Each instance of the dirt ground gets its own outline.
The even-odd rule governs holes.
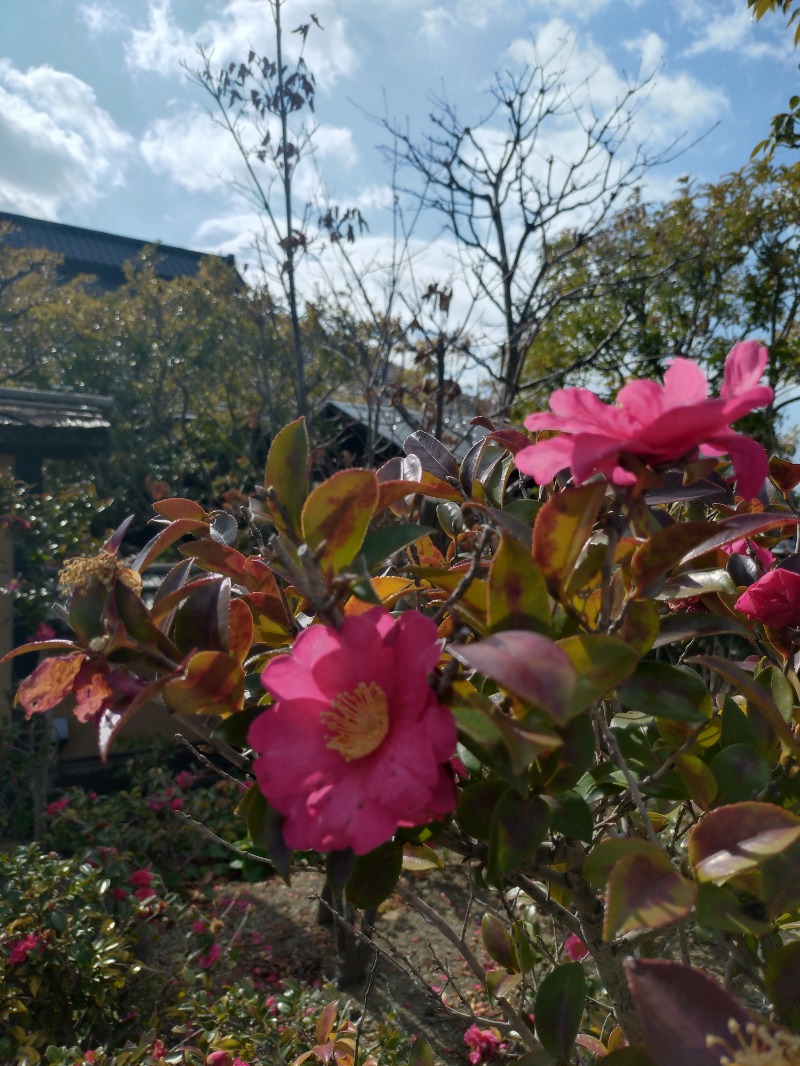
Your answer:
[[[374,942],[379,950],[377,964],[368,963],[369,980],[341,993],[341,1000],[349,1003],[352,1020],[357,1021],[363,1009],[364,995],[368,988],[363,1044],[368,1047],[379,1023],[393,1014],[396,1026],[407,1036],[424,1035],[430,1043],[439,1062],[467,1063],[469,1050],[462,1037],[473,1020],[469,1012],[486,1017],[485,1025],[491,1025],[493,1016],[481,985],[452,944],[435,928],[395,894],[381,908],[375,928]],[[317,922],[321,874],[314,872],[293,873],[291,887],[276,878],[260,884],[226,886],[226,894],[251,904],[246,916],[248,934],[256,930],[270,947],[269,970],[280,978],[327,982],[332,977],[335,958],[333,926]],[[465,938],[483,964],[489,962],[479,937],[483,907],[469,896],[451,870],[431,871],[410,881],[410,885]],[[435,991],[427,992],[407,972],[411,966]],[[464,1015],[459,1018],[443,1008],[437,993],[443,993],[447,1001]],[[387,957],[393,950],[403,962],[402,969]]]

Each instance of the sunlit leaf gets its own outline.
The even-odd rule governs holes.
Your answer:
[[[647,852],[624,855],[613,867],[608,878],[603,935],[606,942],[632,930],[661,928],[672,924],[688,915],[694,904],[697,886],[682,876],[664,853],[652,846]]]
[[[313,490],[306,501],[302,513],[303,538],[318,558],[322,568],[329,575],[339,572],[350,564],[361,548],[369,524],[378,502],[378,483],[373,470],[345,470],[336,474]]]

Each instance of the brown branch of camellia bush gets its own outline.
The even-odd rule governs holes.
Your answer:
[[[298,568],[278,533],[271,538],[268,546],[293,585],[309,602],[320,619],[337,629],[342,625],[343,617],[337,605],[335,596],[331,595],[307,546],[302,544],[296,551],[301,564]]]
[[[395,887],[396,894],[438,930],[444,937],[450,941],[463,957],[477,978],[485,984],[487,972],[469,946],[448,923],[444,917],[401,881]],[[535,1037],[526,1019],[516,1011],[506,999],[499,999],[498,1004],[507,1019],[529,1049],[537,1051],[543,1047]]]
[[[245,791],[249,786],[242,781],[234,777],[209,759],[204,753],[181,734],[177,733],[175,738],[187,748],[195,757],[199,762],[207,767],[221,777],[232,783],[241,791]]]

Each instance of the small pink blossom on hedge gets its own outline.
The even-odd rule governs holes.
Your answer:
[[[130,884],[137,889],[147,889],[151,886],[153,879],[152,871],[148,868],[140,868],[132,873],[128,879]]]
[[[477,1024],[473,1024],[466,1031],[464,1035],[464,1041],[471,1049],[468,1060],[475,1066],[480,1063],[488,1061],[496,1050],[502,1047],[502,1040],[495,1029],[480,1029]]]
[[[776,561],[776,556],[768,549],[757,544],[749,539],[744,538],[723,546],[721,550],[726,554],[730,556],[734,554],[752,556],[758,561],[764,571],[770,570],[774,565]]]
[[[206,953],[198,957],[198,962],[201,967],[205,969],[209,969],[213,967],[218,960],[220,953],[219,943],[213,942]]]
[[[567,938],[564,945],[564,950],[568,957],[573,962],[577,962],[581,961],[587,957],[589,953],[588,949],[583,941],[575,934],[571,934]]]
[[[568,466],[577,485],[599,471],[617,486],[633,485],[638,477],[623,464],[626,454],[651,465],[696,458],[697,453],[712,457],[728,455],[736,472],[740,494],[748,498],[756,495],[767,476],[767,456],[762,446],[730,429],[730,425],[754,409],[770,404],[774,390],[758,383],[767,363],[767,350],[754,341],[736,343],[726,359],[723,384],[719,398],[708,397],[708,382],[700,366],[692,360],[675,357],[664,376],[663,386],[651,380],[632,380],[621,389],[614,404],[605,404],[587,388],[569,388],[555,391],[550,398],[551,411],[531,414],[524,421],[528,430],[558,430],[562,435],[522,449],[515,458],[520,471],[535,478],[538,483],[547,483]]]
[[[47,814],[52,815],[59,813],[67,808],[69,804],[69,799],[66,795],[59,799],[48,804],[45,809]]]
[[[36,933],[31,933],[25,937],[9,943],[9,966],[16,966],[22,964],[33,951],[41,951],[41,939]]]
[[[766,573],[749,587],[739,598],[734,605],[736,609],[752,619],[775,629],[793,626],[800,626],[800,574],[780,567]]]
[[[396,621],[385,609],[377,607],[360,616],[347,617],[339,631],[323,625],[310,626],[297,637],[291,653],[274,658],[263,671],[262,682],[275,699],[275,703],[252,723],[248,740],[258,755],[253,767],[260,788],[271,805],[286,818],[282,829],[287,845],[293,849],[327,851],[349,849],[363,855],[392,837],[398,827],[419,825],[448,815],[456,804],[450,760],[456,749],[456,730],[452,712],[438,701],[427,676],[436,667],[441,649],[435,624],[416,610],[404,612]]]

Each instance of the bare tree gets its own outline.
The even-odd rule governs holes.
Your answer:
[[[564,278],[563,263],[601,231],[603,224],[650,167],[675,157],[675,144],[653,156],[632,140],[634,117],[646,99],[653,74],[631,84],[617,102],[600,115],[592,105],[590,80],[571,86],[568,75],[568,51],[566,42],[552,59],[542,62],[538,56],[521,74],[498,74],[492,89],[493,107],[476,125],[466,125],[447,99],[435,98],[429,135],[423,141],[385,124],[402,146],[405,164],[424,187],[416,193],[424,205],[443,216],[447,229],[469,256],[469,270],[476,295],[488,303],[492,315],[502,323],[502,346],[499,360],[491,367],[499,409],[508,410],[518,394],[525,360],[542,327],[562,301],[584,298],[597,286],[598,278],[578,289],[550,284],[557,277]]]

